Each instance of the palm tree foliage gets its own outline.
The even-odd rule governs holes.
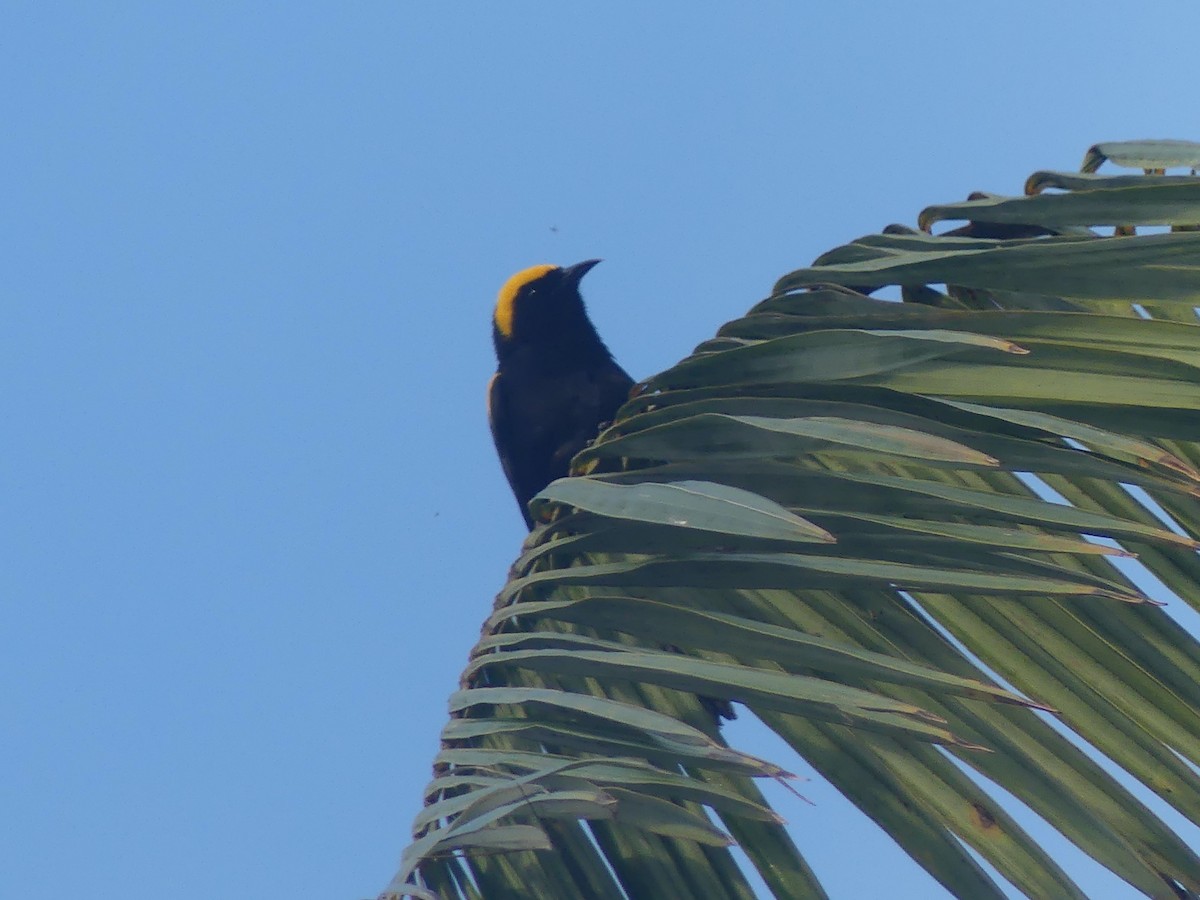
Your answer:
[[[824,897],[820,885],[754,781],[790,773],[724,743],[713,714],[733,702],[760,718],[797,752],[789,767],[817,769],[956,896],[1003,897],[967,846],[1030,897],[1082,897],[1080,889],[973,775],[1007,789],[1079,847],[1150,898],[1200,896],[1200,856],[1109,773],[1116,765],[1195,823],[1200,816],[1200,646],[1126,574],[1133,556],[1184,602],[1200,609],[1200,348],[1200,176],[1166,174],[1167,167],[1200,164],[1200,144],[1148,142],[1092,147],[1080,173],[1036,172],[1021,197],[977,196],[923,211],[919,231],[896,226],[837,248],[780,280],[772,294],[676,366],[649,380],[599,439],[576,459],[577,476],[554,483],[534,502],[538,521],[500,594],[457,693],[413,839],[389,892],[426,897],[751,898],[754,894],[726,847],[736,840],[777,898]],[[1144,174],[1096,175],[1104,159],[1145,170]],[[954,219],[968,224],[935,237],[932,225]],[[902,302],[868,296],[898,289]]]

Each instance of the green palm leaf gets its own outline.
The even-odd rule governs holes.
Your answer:
[[[538,520],[463,675],[411,844],[389,892],[424,897],[748,898],[755,895],[726,847],[736,840],[776,897],[823,897],[822,889],[754,779],[790,780],[785,769],[725,745],[714,713],[735,702],[760,718],[797,752],[788,768],[819,770],[956,896],[1004,896],[967,847],[1030,897],[1082,897],[1070,877],[981,785],[997,783],[1134,888],[1155,899],[1200,896],[1200,856],[1105,769],[1114,764],[1195,823],[1200,816],[1200,646],[1114,562],[1134,557],[1182,600],[1200,609],[1200,324],[1200,178],[1163,174],[1168,167],[1200,163],[1200,146],[1173,141],[1093,146],[1081,174],[1037,172],[1021,197],[984,197],[927,208],[918,222],[969,221],[949,236],[895,228],[836,249],[780,280],[774,294],[673,368],[649,380],[606,432],[576,459],[578,475],[552,484],[533,504]],[[1146,175],[1094,175],[1105,158],[1152,170]],[[891,285],[907,303],[866,296]],[[1131,226],[1170,226],[1141,236]]]

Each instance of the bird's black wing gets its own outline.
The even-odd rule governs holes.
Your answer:
[[[489,381],[487,393],[487,408],[489,425],[500,462],[507,479],[520,507],[527,526],[532,530],[533,522],[525,503],[521,499],[521,491],[514,468],[515,462],[511,457],[511,449],[505,445],[503,436],[511,434],[512,424],[508,416],[508,410],[500,373],[496,372]]]

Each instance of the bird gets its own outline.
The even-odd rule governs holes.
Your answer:
[[[493,316],[493,339],[498,366],[487,387],[488,421],[501,465],[529,530],[535,526],[528,505],[532,497],[553,481],[568,474],[571,459],[597,436],[602,425],[612,420],[619,407],[627,400],[635,382],[615,361],[588,317],[579,288],[581,278],[601,260],[591,259],[566,267],[545,264],[523,269],[509,278],[499,292]]]

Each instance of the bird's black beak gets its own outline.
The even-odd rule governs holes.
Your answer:
[[[599,259],[590,259],[562,269],[562,277],[567,284],[577,287],[583,276],[602,260]]]

